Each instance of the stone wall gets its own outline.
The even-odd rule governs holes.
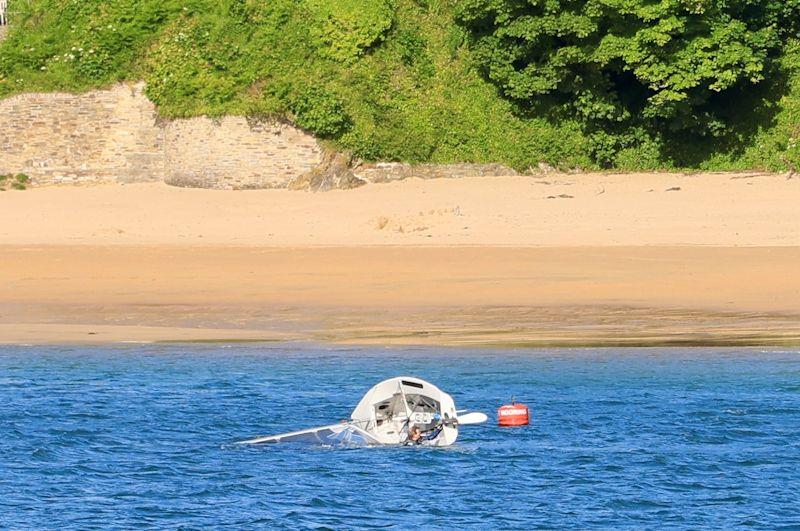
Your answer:
[[[0,173],[27,173],[35,184],[75,183],[114,181],[128,182],[163,181],[177,185],[232,189],[287,187],[293,180],[315,167],[322,160],[322,151],[313,136],[289,125],[274,123],[253,123],[239,117],[230,117],[217,121],[207,118],[167,121],[158,119],[154,106],[143,94],[143,85],[121,85],[109,89],[81,94],[24,94],[0,100]]]
[[[202,118],[170,122],[165,128],[166,182],[174,185],[207,188],[253,189],[260,188],[283,188],[295,179],[317,166],[321,160],[321,151],[314,137],[290,125],[271,122],[251,122],[241,117],[226,117],[218,121]]]
[[[441,164],[423,164],[413,165],[405,163],[391,162],[380,162],[360,165],[352,170],[355,177],[369,183],[384,183],[413,177],[424,179],[451,178],[486,177],[518,175],[516,171],[504,165],[496,163],[479,164],[471,163]]]
[[[273,122],[255,122],[242,117],[226,117],[217,121],[204,117],[181,120],[159,120],[154,105],[144,96],[144,84],[120,84],[110,89],[82,94],[23,94],[0,100],[0,173],[27,173],[35,184],[164,181],[171,185],[223,189],[290,188],[317,191],[398,180],[410,177],[433,178],[509,175],[516,173],[509,168],[498,164],[411,165],[400,163],[372,163],[350,168],[348,155],[329,153],[327,158],[313,136],[288,124]]]
[[[0,101],[0,173],[27,173],[35,184],[98,182],[116,180],[125,182],[159,180],[164,179],[163,130],[155,125],[156,118],[153,106],[141,93],[141,87],[119,85],[110,90],[92,92],[79,95],[57,93],[49,94],[23,94]]]

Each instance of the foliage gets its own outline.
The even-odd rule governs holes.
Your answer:
[[[459,5],[457,20],[471,31],[475,56],[486,76],[500,88],[504,95],[529,108],[543,102],[565,106],[580,118],[593,145],[596,159],[611,162],[619,148],[650,143],[654,133],[664,136],[690,134],[719,137],[731,132],[726,105],[749,105],[747,90],[775,72],[776,61],[800,11],[799,0],[664,0],[657,2],[650,0],[466,0]]]
[[[132,65],[152,37],[161,30],[164,22],[180,13],[190,12],[199,2],[172,0],[70,0],[66,1],[50,0],[32,1],[10,0],[9,7],[12,30],[1,48],[0,59],[0,94],[15,92],[28,86],[47,89],[81,89],[105,84],[128,77]],[[8,85],[10,80],[19,86]]]
[[[25,190],[30,180],[29,176],[23,173],[16,174],[18,175],[8,174],[0,174],[0,191],[5,191],[7,185],[16,190]]]
[[[10,0],[11,30],[0,46],[0,97],[28,91],[83,91],[123,80],[146,80],[147,94],[165,117],[241,115],[288,119],[364,159],[418,162],[502,162],[523,170],[543,162],[562,168],[596,168],[598,164],[630,169],[685,167],[716,169],[762,168],[781,169],[800,162],[800,72],[800,49],[792,39],[786,47],[787,24],[769,25],[799,1],[733,0],[722,2],[707,0],[525,0],[131,0]],[[684,124],[718,136],[684,134]],[[548,15],[528,18],[514,16],[532,8]],[[593,6],[600,10],[596,16],[583,12]],[[619,29],[628,24],[637,32]],[[521,60],[507,62],[516,53]]]
[[[294,115],[295,123],[301,127],[311,130],[321,137],[339,137],[347,130],[350,124],[350,117],[346,114],[342,100],[321,88],[312,86],[304,88],[290,95],[288,106]]]
[[[307,9],[313,22],[309,29],[320,46],[322,55],[328,58],[346,63],[352,63],[370,47],[381,41],[391,26],[394,13],[393,5],[388,1],[328,0],[305,0]]]

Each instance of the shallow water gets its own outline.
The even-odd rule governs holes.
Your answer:
[[[701,349],[460,351],[445,349],[357,349],[288,345],[149,345],[117,347],[0,347],[0,528],[179,527],[407,527],[414,524],[428,528],[645,527],[800,526],[800,351]],[[330,448],[294,445],[244,448],[233,441],[344,419],[370,385],[384,378],[403,374],[424,377],[452,394],[458,407],[487,411],[491,423],[462,430],[457,446],[448,448]],[[495,426],[495,409],[513,395],[532,406],[532,426],[504,430]]]

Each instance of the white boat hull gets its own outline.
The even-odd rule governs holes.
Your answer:
[[[458,414],[452,397],[428,382],[413,377],[397,377],[380,382],[368,391],[353,411],[349,421],[243,441],[240,444],[263,444],[293,442],[336,445],[405,445],[446,446],[451,445],[457,440],[459,428]],[[486,415],[473,413],[465,416],[465,424],[475,424],[486,421]],[[408,436],[411,426],[419,428],[423,436],[417,441],[409,441]]]

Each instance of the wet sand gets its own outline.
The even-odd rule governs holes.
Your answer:
[[[687,344],[783,345],[800,343],[800,180],[761,174],[650,174],[622,175],[592,174],[406,181],[320,194],[274,190],[235,192],[174,188],[159,184],[53,187],[0,193],[0,343],[38,343],[140,341],[283,340],[389,344],[496,345],[654,345]]]
[[[525,247],[330,247],[304,248],[132,246],[1,246],[0,251],[0,341],[16,343],[193,340],[287,340],[401,344],[611,345],[680,344],[800,344],[800,284],[798,247]]]

